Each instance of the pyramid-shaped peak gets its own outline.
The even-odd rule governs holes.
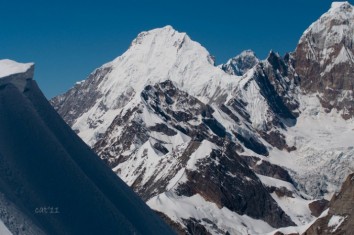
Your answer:
[[[346,44],[351,40],[349,40],[354,34],[353,30],[354,22],[354,15],[353,6],[348,2],[333,2],[331,7],[329,11],[324,14],[307,29],[302,36],[299,43],[303,43],[306,41],[310,40],[313,45],[319,48],[328,48],[334,45],[342,43]]]
[[[252,56],[256,57],[256,55],[254,51],[249,49],[247,50],[245,50],[241,52],[239,56]]]
[[[246,72],[256,65],[259,61],[259,60],[253,50],[244,50],[238,55],[228,60],[226,64],[223,64],[219,66],[219,67],[227,73],[231,75],[235,75],[240,76],[244,75]]]

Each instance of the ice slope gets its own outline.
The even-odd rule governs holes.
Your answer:
[[[337,191],[346,177],[354,167],[353,159],[354,153],[354,123],[353,119],[345,120],[340,116],[340,112],[334,110],[330,113],[326,113],[320,103],[316,95],[311,96],[303,96],[300,98],[301,106],[301,116],[297,119],[297,123],[294,127],[290,127],[286,133],[287,142],[297,147],[297,149],[290,153],[286,151],[280,151],[274,148],[270,153],[269,159],[272,163],[280,165],[290,170],[291,175],[298,184],[299,189],[315,198],[324,196],[328,199],[332,197],[333,192]]]
[[[10,199],[38,225],[47,233],[52,234],[142,234],[173,234],[169,227],[162,222],[128,186],[115,175],[65,123],[54,110],[39,89],[35,81],[24,77],[27,89],[23,91],[11,83],[3,84],[0,88],[0,150],[1,162],[0,185],[6,196]],[[49,216],[37,212],[36,208],[53,207],[58,208],[58,212]]]

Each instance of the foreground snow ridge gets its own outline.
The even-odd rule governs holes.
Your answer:
[[[7,59],[2,59],[4,60],[0,60],[0,79],[11,75],[19,74],[24,73],[31,69],[34,65],[34,63],[20,63]]]

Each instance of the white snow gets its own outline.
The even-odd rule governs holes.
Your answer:
[[[202,223],[211,234],[218,234],[214,228],[213,230],[213,224],[226,233],[227,230],[230,234],[238,234],[242,235],[255,234],[262,234],[275,230],[262,220],[253,219],[245,215],[239,215],[224,207],[220,208],[215,204],[207,201],[201,196],[197,194],[191,197],[180,197],[170,192],[166,192],[155,197],[149,200],[147,203],[152,209],[165,213],[171,219],[177,222],[181,222],[182,218],[187,219],[191,217],[202,221]],[[202,219],[207,219],[213,223],[212,224],[206,220]]]
[[[21,64],[23,63],[18,63],[14,61],[6,59],[2,60],[0,60],[0,85],[10,84],[10,83],[16,87],[22,92],[23,92],[27,83],[26,79],[33,78],[33,68],[34,64],[33,63]]]
[[[140,95],[145,86],[149,85],[153,85],[159,82],[170,80],[180,89],[198,98],[202,101],[208,103],[212,100],[223,96],[226,98],[236,87],[239,81],[236,76],[229,75],[212,64],[210,60],[210,55],[207,50],[198,43],[190,39],[186,33],[181,33],[175,30],[170,26],[140,33],[133,41],[129,49],[121,56],[109,63],[102,66],[102,68],[110,68],[111,72],[106,75],[98,85],[98,90],[103,96],[97,102],[95,106],[91,108],[74,123],[73,128],[79,132],[79,136],[87,143],[91,146],[98,140],[96,137],[105,131],[124,106],[132,107],[134,103],[139,103],[141,99]],[[109,110],[110,114],[104,113],[101,107],[104,106]],[[124,99],[128,101],[117,106],[117,101]],[[93,128],[88,124],[93,122],[98,125]]]
[[[103,95],[94,106],[76,120],[73,126],[86,143],[92,146],[97,142],[99,134],[104,133],[117,115],[123,115],[143,101],[139,95],[146,85],[154,85],[159,82],[170,80],[180,89],[187,92],[215,109],[213,116],[229,130],[234,130],[247,137],[257,135],[254,129],[262,131],[273,116],[265,99],[260,93],[260,88],[253,78],[257,70],[253,68],[241,77],[228,75],[211,63],[209,53],[198,43],[193,41],[184,33],[177,32],[170,25],[163,28],[140,33],[125,53],[103,67],[111,68],[111,72],[104,77],[98,87],[99,93]],[[287,168],[298,185],[296,189],[290,183],[265,176],[258,175],[263,184],[280,188],[284,187],[293,192],[295,197],[279,197],[273,193],[272,197],[299,227],[282,228],[278,231],[305,231],[314,220],[308,207],[311,201],[301,198],[307,194],[314,198],[321,197],[321,190],[329,192],[325,195],[328,199],[333,191],[338,189],[349,170],[350,166],[354,167],[354,120],[344,120],[336,110],[328,114],[321,107],[316,95],[311,96],[299,95],[301,114],[295,126],[283,131],[289,146],[296,146],[296,150],[291,152],[270,148],[269,162]],[[130,157],[114,169],[130,187],[142,175],[141,185],[154,178],[154,182],[176,172],[166,186],[166,192],[152,198],[148,202],[149,206],[164,213],[175,221],[181,222],[181,218],[193,217],[199,219],[208,218],[220,228],[233,234],[264,234],[275,230],[262,221],[252,219],[246,216],[241,216],[224,208],[218,208],[215,204],[205,201],[199,194],[192,197],[179,197],[172,192],[175,187],[186,180],[185,170],[195,170],[197,162],[209,156],[212,150],[219,147],[206,140],[192,153],[185,168],[180,166],[178,158],[190,141],[189,137],[176,130],[176,136],[167,136],[158,132],[152,132],[149,140],[143,143],[133,143],[123,155]],[[342,20],[351,12],[337,14],[332,13],[343,7],[343,3],[333,3],[332,9],[311,26],[304,34],[301,40],[305,40],[309,43],[311,56],[316,57],[313,47],[327,47],[341,41],[344,33],[354,29],[351,25],[347,27],[338,26],[328,27],[329,18],[337,17]],[[240,119],[242,124],[237,124],[228,116],[217,108],[217,104],[226,102],[233,97],[247,103],[245,107],[253,126],[248,127],[240,115],[231,110]],[[141,113],[134,116],[134,120],[148,127],[164,122],[160,116],[150,111],[144,106]],[[344,47],[328,67],[328,72],[337,64],[353,60],[353,55]],[[326,36],[321,39],[318,45],[313,44],[308,36],[311,33],[322,33]],[[160,140],[170,153],[163,154],[155,150],[152,146]],[[332,57],[333,49],[323,50],[320,63]],[[213,234],[212,225],[204,221],[203,225]],[[262,157],[245,148],[244,154]],[[110,140],[120,135],[122,130],[118,129]],[[197,125],[200,119],[189,123]],[[349,96],[347,90],[342,97]],[[328,32],[322,32],[330,27]]]
[[[20,63],[7,59],[2,59],[4,60],[0,60],[0,78],[6,77],[10,75],[24,73],[28,71],[34,64],[32,63]]]
[[[318,218],[319,219],[322,218],[328,215],[329,209],[326,209],[319,217],[314,219],[309,223],[303,225],[297,226],[293,226],[281,228],[271,232],[272,233],[267,233],[264,235],[274,235],[274,233],[278,231],[283,233],[286,234],[292,234],[290,233],[298,234],[302,234],[307,231],[310,226],[316,222]]]
[[[341,2],[332,2],[331,6],[331,10],[335,10],[341,7],[346,5],[350,5],[348,1],[343,1]]]
[[[295,191],[295,188],[291,183],[281,180],[266,176],[262,175],[256,174],[263,184],[267,186],[273,186],[277,188],[281,188],[282,187],[286,188],[290,191]]]
[[[322,76],[331,71],[334,66],[347,61],[351,61],[353,64],[353,55],[351,51],[348,47],[354,42],[353,38],[354,32],[354,11],[352,6],[347,2],[333,2],[329,11],[324,14],[307,29],[303,34],[299,42],[306,42],[305,45],[307,48],[307,58],[310,59],[319,61],[321,65],[327,64],[320,76]],[[339,54],[334,53],[334,48],[342,44],[344,44]]]
[[[325,71],[321,73],[321,77],[322,76],[327,73],[331,71],[334,66],[338,64],[350,62],[353,63],[353,59],[354,57],[351,51],[349,50],[344,46],[343,45],[338,55],[335,57],[333,62],[327,65]],[[323,59],[322,62],[322,64],[325,59],[328,59],[329,55],[324,55],[327,57]]]
[[[297,150],[290,153],[286,151],[281,151],[275,148],[271,149],[269,159],[273,164],[277,164],[289,169],[292,176],[299,185],[301,190],[315,198],[321,196],[319,190],[328,190],[326,198],[330,199],[332,193],[338,189],[349,172],[349,168],[354,166],[354,119],[344,120],[336,110],[332,110],[329,114],[325,112],[321,106],[317,97],[313,96],[301,96],[300,100],[301,110],[301,114],[297,121],[296,125],[288,129],[288,131],[284,132],[289,146],[296,146]]]
[[[185,168],[181,168],[178,172],[170,181],[167,187],[166,188],[167,191],[169,191],[177,185],[177,183],[186,181],[186,180],[185,174],[184,176],[185,170]],[[185,177],[184,179],[183,177],[184,177]]]
[[[347,217],[337,215],[333,215],[329,221],[328,223],[328,227],[332,228],[331,232],[335,232],[340,226],[344,221],[346,218]]]
[[[238,94],[235,96],[247,103],[246,108],[250,116],[253,127],[258,130],[262,130],[264,129],[269,116],[268,115],[268,111],[269,107],[264,97],[260,93],[260,89],[257,83],[253,78],[256,70],[253,68],[244,75],[240,81],[237,91]]]
[[[307,200],[300,196],[294,186],[288,182],[283,181],[278,179],[257,174],[262,183],[267,186],[273,186],[279,189],[283,187],[287,189],[288,191],[292,192],[293,197],[286,197],[288,196],[279,197],[274,193],[270,194],[273,198],[288,216],[289,215],[293,222],[300,226],[308,223],[314,219],[308,206],[311,201]]]
[[[288,215],[289,215],[293,222],[300,226],[307,224],[316,217],[311,215],[311,212],[309,208],[309,204],[311,201],[306,200],[294,193],[294,197],[289,197],[285,196],[283,197],[279,197],[274,193],[270,194],[284,212]]]
[[[217,149],[218,147],[212,143],[206,140],[203,140],[201,144],[197,150],[191,155],[187,163],[186,169],[190,170],[197,169],[195,165],[199,162],[198,161],[209,156],[213,149]]]

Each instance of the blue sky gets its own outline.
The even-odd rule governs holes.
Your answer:
[[[200,1],[185,0],[173,1],[145,1],[141,0],[119,1],[108,0],[92,1],[46,1],[0,0],[0,58],[7,58],[23,62],[36,62],[35,78],[46,96],[50,98],[67,90],[77,81],[84,79],[96,68],[120,55],[128,48],[130,43],[139,32],[171,24],[178,31],[187,32],[192,39],[201,43],[215,57],[218,64],[222,63],[246,49],[253,49],[261,59],[265,58],[268,52],[272,49],[282,54],[289,51],[293,51],[303,31],[315,20],[329,9],[332,1],[324,0],[254,0],[240,1],[234,0]]]

